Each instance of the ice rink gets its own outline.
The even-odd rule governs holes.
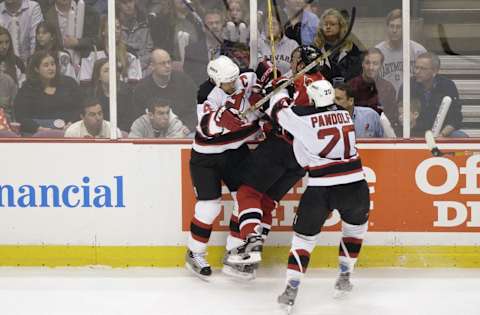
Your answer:
[[[92,267],[88,268],[0,268],[0,314],[57,315],[75,314],[130,315],[190,315],[285,314],[276,303],[276,296],[284,289],[284,269],[279,267],[260,271],[255,282],[241,282],[232,280],[215,271],[211,282],[204,282],[192,276],[184,269],[167,269],[145,268],[116,269]],[[353,277],[354,291],[348,296],[340,300],[332,299],[332,289],[336,273],[334,269],[311,269],[302,284],[293,314],[302,315],[320,314],[325,315],[411,315],[415,314],[422,315],[473,315],[480,314],[480,270],[476,269],[357,269]]]

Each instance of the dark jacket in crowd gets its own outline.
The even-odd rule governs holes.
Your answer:
[[[62,119],[65,123],[77,121],[81,110],[82,94],[78,85],[74,79],[64,76],[60,76],[59,82],[53,95],[48,95],[44,92],[44,88],[37,83],[29,80],[25,81],[18,93],[15,99],[14,104],[15,113],[17,121],[21,124],[21,131],[31,133],[35,133],[40,125],[36,120],[51,120]]]
[[[348,50],[341,49],[335,53],[331,55],[321,68],[320,71],[328,81],[329,81],[333,84],[338,83],[342,83],[347,82],[353,78],[361,74],[362,69],[361,65],[362,63],[361,59],[362,53],[356,45],[352,43],[352,49],[347,51]],[[321,49],[322,53],[329,50],[332,47],[328,44],[324,44],[326,45]]]
[[[171,109],[190,130],[194,130],[197,123],[197,110],[196,95],[197,87],[190,77],[180,72],[172,71],[170,81],[166,87],[162,88],[155,83],[151,74],[139,82],[134,91],[133,102],[137,118],[144,114],[149,102],[154,98],[161,98],[170,101]]]
[[[434,79],[432,91],[426,91],[422,85],[412,79],[411,86],[411,91],[412,97],[415,97],[419,99],[421,103],[421,109],[419,117],[417,121],[418,125],[425,130],[432,128],[434,122],[443,98],[443,97],[448,96],[452,97],[452,102],[442,128],[449,124],[456,129],[461,128],[462,121],[461,104],[459,100],[459,94],[455,83],[450,79],[441,75],[437,75]],[[399,92],[399,95],[402,95],[402,87]]]

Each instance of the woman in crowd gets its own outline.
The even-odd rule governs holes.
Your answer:
[[[23,62],[19,57],[15,55],[12,43],[12,39],[9,31],[5,28],[0,26],[0,72],[8,74],[15,82],[19,87],[25,79],[25,66]]]
[[[110,96],[109,85],[109,66],[107,58],[101,58],[95,62],[93,72],[92,83],[92,87],[88,94],[93,96],[100,101],[103,111],[105,117],[110,121],[110,115],[109,100]],[[133,93],[131,88],[126,84],[117,80],[117,124],[120,129],[124,131],[129,131],[132,124],[136,118],[132,106],[132,97]]]
[[[116,18],[116,34],[115,32],[116,41],[117,73],[119,73],[119,78],[121,82],[134,84],[142,79],[142,71],[139,59],[135,56],[127,51],[127,47],[122,38],[119,20]],[[101,24],[99,34],[99,42],[101,50],[97,50],[97,46],[90,54],[87,58],[82,58],[79,76],[81,86],[87,86],[91,85],[92,81],[93,68],[96,61],[102,58],[108,58],[108,21],[106,16],[101,18]]]
[[[46,22],[42,20],[37,27],[36,32],[36,40],[35,51],[46,50],[50,52],[53,56],[57,56],[58,60],[60,74],[71,77],[77,81],[77,76],[73,65],[69,53],[61,49],[61,48],[57,34],[54,27]]]
[[[297,42],[285,36],[282,27],[282,21],[287,22],[287,17],[283,12],[279,11],[278,14],[272,14],[272,28],[275,46],[275,57],[277,68],[283,76],[290,71],[290,60],[292,53],[298,46]],[[270,30],[268,17],[264,17],[264,30],[259,41],[259,54],[268,59],[272,60],[272,47],[270,39]]]
[[[16,119],[21,125],[21,131],[28,134],[32,134],[38,131],[54,129],[66,129],[72,121],[78,120],[81,97],[80,90],[77,83],[71,78],[60,74],[56,57],[51,52],[45,51],[38,51],[32,55],[28,69],[27,75],[27,79],[20,89],[15,99],[14,105],[16,113]]]
[[[339,50],[328,57],[320,71],[325,77],[328,80],[333,84],[346,82],[361,73],[361,50],[348,38]],[[346,34],[348,27],[347,22],[343,15],[336,9],[327,9],[321,17],[321,19],[314,42],[314,45],[324,53],[337,44],[338,41]]]

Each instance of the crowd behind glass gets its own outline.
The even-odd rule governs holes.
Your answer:
[[[117,93],[117,133],[122,137],[137,138],[192,138],[197,124],[196,94],[199,86],[207,79],[206,64],[222,54],[230,56],[241,68],[248,68],[250,59],[249,0],[195,0],[192,4],[198,16],[192,13],[183,0],[116,0],[116,14],[115,33],[116,43],[117,91],[109,91],[107,0],[5,0],[0,5],[0,136],[110,138],[109,93]],[[336,102],[348,109],[355,120],[357,137],[402,137],[402,67],[402,9],[385,11],[383,24],[386,36],[374,45],[366,45],[353,32],[338,51],[325,60],[320,71],[336,88]],[[349,11],[345,8],[324,8],[320,1],[294,0],[274,1],[271,26],[267,17],[266,1],[258,0],[258,60],[272,59],[272,37],[275,50],[276,65],[283,76],[296,74],[300,45],[311,45],[320,52],[326,52],[340,40],[348,29]],[[440,135],[446,137],[467,137],[462,130],[461,100],[453,80],[438,74],[441,68],[440,58],[421,44],[412,40],[410,46],[412,69],[410,108],[411,137],[422,137],[425,130],[431,128],[443,96],[451,96],[453,101]],[[385,120],[391,128],[385,131]]]

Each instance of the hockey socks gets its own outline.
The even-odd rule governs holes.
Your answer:
[[[340,242],[339,251],[339,269],[340,273],[351,273],[353,270],[360,252],[363,240],[365,235],[368,228],[368,222],[361,225],[353,225],[342,221],[342,238]]]
[[[220,198],[219,199],[204,201],[197,201],[195,208],[195,213],[192,219],[190,227],[190,233],[188,241],[188,246],[189,250],[195,253],[201,253],[206,252],[207,244],[211,235],[212,227],[213,222],[221,211],[221,207]]]
[[[262,233],[262,237],[265,241],[271,229],[272,219],[273,221],[272,214],[273,210],[275,209],[276,205],[275,201],[265,194],[264,194],[261,201],[261,208],[263,213],[261,221]]]
[[[242,185],[239,189],[237,193],[238,202],[239,206],[239,217],[240,237],[245,241],[249,235],[255,233],[261,234],[261,231],[259,231],[262,218],[261,202],[263,194],[257,191],[250,186]]]
[[[288,259],[287,274],[287,284],[293,281],[300,281],[307,270],[310,258],[310,255],[314,248],[316,243],[316,236],[308,236],[295,233],[292,240],[292,244]]]

